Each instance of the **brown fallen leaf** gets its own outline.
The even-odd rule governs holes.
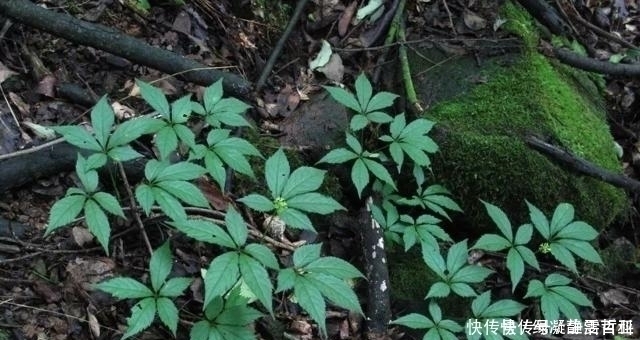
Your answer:
[[[474,31],[480,30],[485,28],[487,23],[486,19],[485,19],[481,17],[475,13],[467,9],[465,9],[463,13],[463,20],[466,26],[470,29]]]
[[[346,7],[341,16],[338,23],[338,32],[340,37],[343,37],[347,32],[347,30],[354,15],[357,8],[358,2],[359,1],[352,1],[350,5]]]

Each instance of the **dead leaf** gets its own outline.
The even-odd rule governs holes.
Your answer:
[[[485,28],[487,23],[486,19],[483,18],[479,16],[473,12],[467,9],[465,9],[463,13],[463,20],[466,26],[470,29],[474,31],[480,30]]]
[[[118,102],[113,102],[111,105],[113,110],[116,117],[121,120],[125,120],[131,118],[135,116],[135,110],[127,106],[123,105]]]
[[[281,241],[284,237],[284,232],[286,228],[286,224],[276,215],[272,215],[264,214],[264,218],[263,227],[267,234],[274,238]]]
[[[7,79],[13,76],[13,75],[17,75],[18,73],[13,71],[9,69],[1,62],[0,63],[0,84],[4,82]]]
[[[48,74],[50,75],[47,75],[39,82],[35,92],[48,97],[53,98],[55,97],[55,86],[57,82],[57,80],[55,76]]]
[[[616,289],[611,289],[606,291],[599,294],[599,297],[604,306],[615,305],[620,305],[629,304],[629,301],[626,295],[622,292]]]
[[[9,92],[9,97],[11,101],[17,108],[23,117],[29,117],[30,115],[30,105],[24,102],[20,96],[13,92]]]
[[[183,33],[187,35],[191,35],[191,19],[189,15],[186,11],[181,11],[176,17],[173,23],[172,28],[174,30]]]
[[[226,211],[229,204],[233,201],[225,195],[216,184],[203,177],[197,180],[196,184],[201,191],[207,199],[210,204],[217,210],[222,211]]]
[[[337,83],[341,83],[344,75],[344,66],[341,58],[337,53],[333,53],[330,58],[328,62],[323,66],[317,69],[322,72],[327,78]]]
[[[338,32],[340,37],[343,37],[347,32],[349,26],[354,14],[357,7],[358,3],[357,1],[352,1],[350,5],[346,7],[341,16],[338,23]]]
[[[100,336],[100,326],[99,322],[94,314],[92,313],[87,309],[87,316],[89,327],[91,331],[91,332],[95,338],[99,338]]]
[[[82,247],[86,244],[92,242],[93,238],[94,238],[92,234],[90,233],[88,229],[80,227],[73,227],[72,230],[72,234],[74,241],[78,246]]]

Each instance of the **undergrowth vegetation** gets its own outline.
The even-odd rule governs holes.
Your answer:
[[[78,154],[76,170],[81,186],[70,189],[51,209],[47,235],[70,224],[80,217],[108,254],[114,217],[124,218],[123,193],[102,192],[97,171],[111,163],[118,165],[142,156],[130,143],[144,135],[153,135],[158,158],[146,161],[143,180],[135,185],[134,199],[127,201],[130,213],[139,220],[158,211],[165,215],[174,231],[220,250],[202,272],[204,300],[201,309],[201,320],[193,324],[189,334],[192,340],[255,339],[251,324],[258,318],[275,316],[273,299],[283,297],[298,304],[317,323],[320,336],[327,337],[325,321],[326,300],[339,307],[364,314],[352,285],[364,275],[351,264],[341,259],[322,255],[321,243],[299,246],[288,261],[280,261],[272,249],[259,239],[250,238],[248,226],[239,210],[230,206],[223,221],[189,214],[187,206],[210,208],[209,202],[192,180],[209,175],[222,189],[226,187],[229,170],[254,178],[248,157],[263,159],[268,196],[252,192],[237,201],[244,206],[290,228],[315,230],[308,214],[326,215],[346,208],[335,200],[317,192],[324,180],[326,171],[306,165],[293,170],[282,148],[265,158],[250,142],[232,135],[232,129],[250,125],[243,115],[249,106],[234,98],[224,98],[221,81],[206,88],[202,105],[185,96],[170,104],[162,91],[138,80],[141,96],[155,112],[155,116],[143,117],[116,124],[113,110],[104,97],[91,111],[92,132],[80,126],[60,126],[55,128],[68,142],[92,153],[87,157]],[[440,224],[461,210],[445,187],[426,181],[431,164],[429,155],[438,151],[438,145],[427,135],[436,123],[424,118],[411,119],[404,114],[392,115],[388,112],[397,96],[387,92],[374,93],[371,85],[363,74],[355,81],[355,94],[340,87],[325,87],[333,98],[354,112],[345,135],[345,146],[330,151],[317,163],[325,165],[345,164],[350,167],[350,177],[359,197],[376,193],[371,214],[383,230],[386,244],[395,244],[408,251],[415,246],[420,248],[424,265],[439,278],[423,296],[430,304],[423,314],[413,313],[394,319],[393,324],[425,331],[424,339],[454,339],[466,329],[459,322],[447,319],[442,298],[453,294],[474,299],[468,307],[475,321],[498,320],[501,326],[517,323],[518,316],[526,306],[520,302],[540,305],[541,317],[555,323],[563,318],[580,319],[578,308],[592,304],[582,292],[570,286],[572,280],[556,272],[544,277],[537,273],[525,276],[541,278],[528,281],[526,295],[513,299],[492,300],[490,288],[479,284],[495,272],[488,268],[468,262],[469,250],[474,249],[504,253],[513,291],[522,281],[526,270],[541,271],[537,256],[548,253],[573,272],[577,272],[576,257],[601,264],[600,256],[590,244],[597,236],[595,229],[575,218],[572,205],[562,202],[549,216],[527,201],[531,219],[515,229],[503,211],[490,203],[482,202],[500,234],[485,234],[469,248],[466,239],[456,242]],[[95,286],[119,299],[135,300],[123,339],[137,334],[151,325],[157,317],[175,336],[180,314],[173,300],[189,287],[193,278],[171,277],[172,257],[170,242],[166,241],[154,251],[149,262],[149,283],[128,277],[111,278]],[[196,136],[187,124],[194,120],[203,120],[207,126],[205,136]],[[521,333],[499,332],[483,336],[492,339],[527,337]],[[397,190],[399,182],[413,186],[409,195]],[[469,332],[468,339],[479,339],[482,334]]]

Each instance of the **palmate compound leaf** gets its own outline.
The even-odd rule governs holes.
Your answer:
[[[246,242],[248,234],[248,230],[244,220],[240,214],[232,206],[227,211],[225,215],[225,222],[228,233],[231,237],[237,247],[244,246]]]
[[[292,172],[284,186],[281,196],[284,199],[290,204],[289,199],[298,195],[314,191],[318,189],[322,184],[326,171],[317,169],[312,167],[300,167]]]
[[[279,267],[278,260],[274,254],[269,248],[264,245],[256,243],[250,243],[244,247],[244,252],[251,256],[255,259],[261,263],[266,267],[277,270]]]
[[[368,112],[372,112],[367,110],[367,106],[372,96],[373,92],[372,86],[364,73],[362,73],[355,79],[355,86],[356,96],[363,113]]]
[[[309,244],[301,246],[294,251],[293,258],[293,263],[296,268],[301,268],[306,266],[316,260],[320,258],[322,244]]]
[[[235,248],[235,244],[232,238],[219,226],[209,221],[201,219],[190,219],[186,220],[168,223],[188,236],[196,240],[229,248]]]
[[[360,277],[364,277],[360,271],[348,262],[336,257],[325,256],[325,257],[318,258],[304,266],[305,271],[332,276],[341,279],[351,279]]]
[[[337,102],[358,113],[363,112],[357,99],[353,94],[346,90],[338,87],[333,87],[323,86],[325,90],[327,90],[333,99],[337,101]]]
[[[484,201],[482,201],[490,217],[496,225],[501,232],[510,243],[513,243],[513,233],[511,223],[506,215],[501,209],[496,206]]]
[[[93,135],[84,128],[80,126],[56,126],[50,128],[63,136],[68,143],[83,149],[87,149],[93,151],[101,152],[103,149]]]
[[[252,209],[261,212],[269,212],[275,209],[273,202],[266,197],[258,194],[251,194],[237,200]]]
[[[189,182],[183,181],[174,181],[169,180],[165,181],[161,181],[155,184],[157,187],[161,188],[165,191],[174,196],[183,202],[193,206],[207,208],[209,205],[208,200],[204,196],[199,188],[193,184]]]
[[[287,208],[280,212],[278,215],[280,218],[286,225],[296,229],[310,230],[315,232],[312,222],[306,214],[296,209],[292,208]]]
[[[131,316],[127,320],[128,327],[122,338],[123,340],[128,338],[142,331],[150,326],[153,321],[155,317],[156,311],[156,301],[153,297],[149,297],[143,299],[133,306],[131,310]]]
[[[323,296],[333,303],[340,307],[363,314],[362,310],[357,297],[353,290],[345,281],[333,276],[319,273],[308,273],[303,277],[311,284],[320,291]]]
[[[574,209],[572,205],[567,203],[560,203],[556,208],[553,215],[550,223],[550,227],[551,235],[554,235],[568,224],[574,219]]]
[[[189,287],[193,280],[192,278],[182,277],[178,277],[176,278],[172,278],[166,281],[162,287],[159,292],[159,296],[170,297],[176,297],[183,294],[184,290]]]
[[[94,130],[96,139],[100,145],[106,147],[110,132],[112,127],[114,123],[114,113],[111,107],[108,103],[106,96],[103,96],[96,104],[91,111],[91,123]]]

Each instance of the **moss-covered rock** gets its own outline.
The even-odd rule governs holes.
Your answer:
[[[488,219],[479,198],[500,206],[517,223],[524,222],[528,216],[525,199],[549,213],[559,202],[569,202],[575,206],[577,217],[600,229],[609,225],[625,206],[625,197],[622,191],[597,180],[577,175],[558,165],[525,145],[523,136],[533,134],[570,149],[577,155],[613,171],[621,170],[614,151],[614,143],[606,124],[602,102],[588,76],[581,72],[557,65],[535,50],[536,39],[529,19],[513,5],[507,4],[510,28],[524,38],[519,45],[487,44],[479,46],[482,67],[477,66],[477,56],[453,57],[434,48],[420,52],[439,66],[425,65],[416,55],[412,59],[414,72],[419,73],[424,69],[430,68],[416,87],[423,101],[431,106],[425,116],[438,122],[448,132],[441,144],[441,152],[434,159],[433,170],[436,182],[443,184],[453,192],[474,227],[489,227]]]

